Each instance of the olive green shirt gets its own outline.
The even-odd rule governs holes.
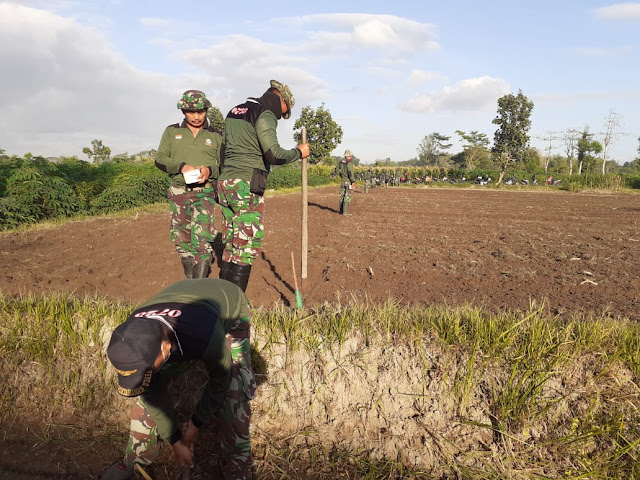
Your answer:
[[[169,334],[172,344],[170,357],[160,371],[153,374],[149,387],[141,396],[141,401],[156,423],[159,437],[173,444],[181,438],[178,420],[168,388],[171,379],[182,374],[197,361],[203,364],[208,374],[208,380],[191,420],[198,426],[209,421],[222,405],[230,385],[232,358],[225,336],[234,326],[238,319],[249,316],[249,302],[242,289],[231,283],[220,279],[208,278],[182,280],[169,286],[136,308],[132,316],[160,315],[172,326],[173,332]]]
[[[254,99],[250,99],[245,103],[237,106],[230,111],[225,121],[225,149],[224,162],[219,179],[224,180],[232,179],[251,180],[255,169],[268,172],[271,165],[279,165],[291,163],[301,158],[301,152],[296,148],[288,150],[284,149],[279,145],[276,132],[277,126],[277,118],[273,112],[264,108]]]
[[[168,126],[163,133],[155,160],[156,166],[171,175],[173,186],[186,186],[181,170],[186,163],[194,167],[201,165],[209,167],[211,174],[208,180],[216,180],[218,176],[220,163],[224,156],[224,147],[222,133],[218,130],[210,126],[207,119],[204,127],[194,136],[184,119],[181,123]]]

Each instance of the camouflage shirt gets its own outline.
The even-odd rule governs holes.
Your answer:
[[[269,172],[271,166],[291,163],[301,158],[301,152],[296,148],[286,150],[279,146],[276,132],[277,120],[281,115],[279,96],[271,93],[267,93],[259,98],[249,98],[246,102],[231,109],[225,120],[225,153],[223,166],[220,175],[220,180],[237,179],[250,181],[255,169]]]
[[[172,327],[175,332],[169,334],[172,343],[170,357],[160,371],[153,374],[149,387],[140,397],[156,423],[160,437],[172,443],[180,439],[180,428],[168,390],[169,379],[184,370],[184,365],[194,361],[201,361],[208,372],[208,382],[202,394],[192,418],[197,427],[210,420],[222,404],[231,381],[231,353],[225,338],[238,319],[249,314],[248,299],[242,290],[232,283],[218,279],[190,279],[180,281],[166,288],[145,302],[129,316],[161,315]]]
[[[207,119],[204,127],[194,137],[185,120],[181,124],[176,123],[167,127],[163,133],[155,160],[155,165],[172,176],[172,183],[176,186],[186,186],[183,176],[180,172],[184,165],[188,164],[193,166],[204,165],[210,168],[211,172],[210,181],[218,178],[219,168],[221,161],[224,157],[224,146],[221,132],[210,125]]]

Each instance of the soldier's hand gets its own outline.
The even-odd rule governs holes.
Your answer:
[[[198,427],[195,426],[191,420],[183,424],[182,433],[182,441],[189,447],[193,450],[193,446],[197,438],[199,431]]]
[[[174,453],[176,463],[178,467],[183,467],[186,463],[191,469],[194,465],[194,462],[192,449],[183,442],[183,440],[180,440],[172,445]]]
[[[300,149],[301,155],[302,153],[301,158],[306,158],[309,156],[310,152],[310,145],[307,143],[303,144],[296,145],[299,151]]]
[[[203,183],[207,181],[212,173],[210,168],[206,166],[202,165],[201,165],[197,167],[200,171],[200,176],[198,179],[198,183]]]

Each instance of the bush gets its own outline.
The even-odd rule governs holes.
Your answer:
[[[6,198],[0,198],[0,230],[5,230],[19,227],[20,225],[37,222],[38,218],[31,210],[28,206],[12,197],[8,197]]]
[[[627,175],[624,177],[625,185],[627,188],[636,189],[640,189],[640,175]]]
[[[90,202],[90,211],[98,214],[119,211],[161,201],[166,201],[168,188],[172,184],[169,176],[153,167],[153,171],[148,168],[139,168],[119,174],[114,180],[112,185]]]
[[[26,214],[29,219],[45,219],[63,216],[71,216],[79,212],[83,206],[82,202],[68,183],[59,176],[47,175],[33,167],[22,167],[15,171],[13,175],[7,180],[6,192],[8,194],[6,198],[13,204],[21,205],[17,210],[12,207],[8,208],[16,214],[22,216]]]
[[[301,172],[300,168],[277,168],[270,172],[267,183],[267,189],[276,189],[297,187],[301,186]],[[329,175],[322,175],[322,169],[316,168],[324,166],[312,166],[314,167],[307,170],[307,184],[310,186],[316,186],[328,184],[331,182]]]

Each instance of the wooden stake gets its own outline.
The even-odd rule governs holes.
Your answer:
[[[301,279],[307,279],[307,264],[308,242],[308,203],[307,180],[307,160],[305,157],[302,161],[302,214],[301,216],[302,220],[301,231],[302,229],[301,262]],[[303,126],[301,130],[301,143],[306,144],[307,142],[307,135],[306,128]]]

